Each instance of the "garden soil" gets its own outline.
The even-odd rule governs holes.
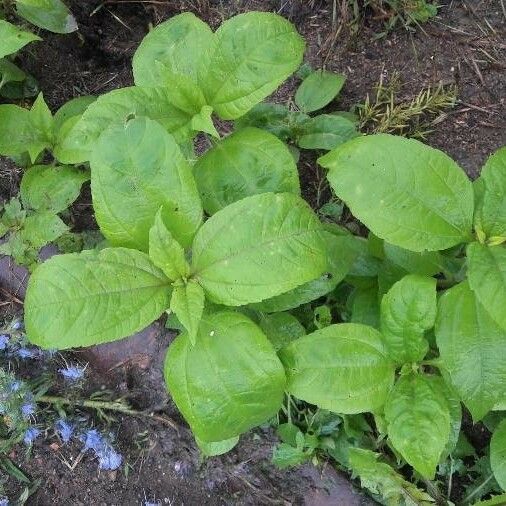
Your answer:
[[[314,67],[346,73],[348,80],[338,102],[339,109],[346,109],[374,94],[374,88],[382,76],[385,81],[397,71],[403,84],[399,98],[409,100],[430,84],[457,85],[459,102],[434,128],[426,142],[452,155],[474,180],[487,157],[506,142],[506,15],[499,0],[443,1],[438,18],[412,32],[400,27],[380,40],[375,35],[382,31],[382,21],[370,13],[353,30],[343,24],[340,5],[347,2],[310,0],[174,0],[140,1],[128,0],[68,1],[81,30],[66,36],[43,33],[44,43],[29,45],[20,58],[21,67],[35,76],[52,111],[75,96],[101,93],[132,84],[131,63],[132,54],[150,27],[182,11],[192,10],[215,28],[230,15],[251,10],[275,11],[291,19],[308,42],[306,60]],[[79,445],[61,446],[54,437],[36,443],[29,457],[21,447],[9,456],[33,479],[41,484],[26,504],[39,505],[139,505],[147,501],[176,505],[272,504],[358,506],[372,503],[354,490],[350,481],[327,464],[317,469],[309,465],[290,471],[277,471],[269,461],[275,437],[270,428],[261,428],[243,436],[238,447],[225,456],[202,461],[189,432],[173,404],[166,398],[161,372],[164,349],[173,337],[156,324],[143,337],[135,337],[122,346],[112,346],[80,352],[79,359],[89,363],[87,390],[127,396],[134,408],[148,414],[142,417],[117,416],[110,429],[116,434],[118,447],[129,463],[128,471],[98,472],[96,462],[88,456],[79,459]],[[300,165],[304,196],[314,205],[322,204],[327,193],[323,176],[311,154],[303,154]],[[21,272],[14,283],[0,279],[0,302],[9,302],[0,307],[12,313],[22,310]],[[20,171],[12,163],[0,159],[0,198],[6,199],[17,193]],[[73,209],[78,229],[93,225],[88,188]],[[279,102],[287,102],[298,82],[294,77],[272,97]],[[134,351],[132,361],[124,351]],[[11,479],[7,491],[14,491]]]

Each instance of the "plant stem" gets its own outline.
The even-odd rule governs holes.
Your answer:
[[[87,399],[80,399],[72,400],[57,396],[44,395],[37,398],[37,402],[49,404],[56,404],[88,408],[98,410],[106,410],[119,412],[126,415],[137,417],[145,417],[154,419],[166,424],[178,431],[180,430],[176,423],[166,417],[159,416],[149,412],[135,410],[118,401],[98,401]]]
[[[462,504],[466,504],[469,503],[471,499],[475,496],[493,479],[494,475],[490,474],[484,482],[483,482],[477,487],[473,490],[462,500]]]

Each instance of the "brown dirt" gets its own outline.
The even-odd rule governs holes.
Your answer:
[[[103,93],[112,89],[132,84],[130,64],[133,53],[150,26],[184,10],[192,10],[216,27],[224,18],[248,10],[272,10],[291,18],[308,42],[307,59],[315,68],[323,67],[345,73],[349,79],[339,101],[339,108],[348,108],[372,92],[381,75],[388,76],[399,70],[404,83],[403,98],[412,98],[425,86],[438,83],[457,84],[459,104],[428,138],[428,143],[445,151],[457,160],[471,177],[475,178],[488,155],[506,143],[506,21],[499,0],[445,1],[437,19],[413,33],[400,29],[381,40],[373,40],[374,33],[382,30],[379,22],[366,18],[356,36],[351,36],[344,28],[337,37],[331,25],[331,3],[323,0],[305,1],[241,0],[230,2],[215,0],[184,0],[151,2],[87,1],[69,1],[80,27],[79,33],[63,36],[44,33],[44,43],[30,45],[20,58],[20,65],[36,77],[47,101],[53,111],[74,96]],[[34,478],[42,478],[43,484],[28,503],[41,505],[116,504],[142,504],[145,499],[157,500],[164,504],[326,504],[314,498],[326,499],[327,503],[345,506],[360,503],[356,496],[338,499],[327,492],[324,483],[315,479],[309,467],[289,472],[278,472],[269,462],[273,436],[269,429],[259,429],[244,436],[238,448],[226,456],[201,462],[193,441],[173,406],[169,404],[166,414],[176,421],[177,430],[154,422],[124,416],[113,426],[118,435],[118,445],[133,466],[128,477],[119,472],[97,474],[97,463],[87,456],[72,472],[62,462],[62,458],[77,457],[78,447],[52,448],[47,441],[36,444],[32,457],[25,460],[20,450],[12,457]],[[95,387],[105,386],[132,398],[138,409],[152,408],[166,401],[160,374],[160,360],[169,337],[164,334],[157,339],[159,354],[148,370],[117,368],[110,374],[96,373]],[[320,173],[314,163],[314,155],[306,155],[300,160],[304,195],[313,203],[317,201]],[[15,193],[18,178],[12,176],[12,166],[0,159],[1,197],[6,198]],[[292,93],[296,82],[293,78],[274,97],[285,102]],[[133,443],[146,428],[149,434],[140,451]]]

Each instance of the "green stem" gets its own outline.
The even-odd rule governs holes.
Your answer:
[[[134,416],[150,416],[148,413],[132,409],[117,401],[97,401],[86,399],[80,399],[74,400],[62,398],[63,397],[43,395],[36,400],[39,402],[50,404],[57,404],[82,407],[99,410],[100,409],[120,412],[126,414]]]

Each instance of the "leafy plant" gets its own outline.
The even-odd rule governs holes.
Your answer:
[[[56,256],[37,267],[30,280],[25,301],[27,336],[42,348],[67,348],[113,341],[138,331],[168,311],[171,325],[183,329],[166,352],[165,377],[168,389],[206,454],[219,454],[233,447],[240,434],[281,414],[281,444],[274,457],[282,467],[316,457],[323,451],[359,476],[366,487],[390,504],[430,504],[433,490],[421,491],[386,463],[397,461],[411,465],[414,480],[431,480],[458,445],[463,403],[476,423],[505,404],[506,261],[504,212],[506,151],[501,149],[486,162],[481,179],[472,184],[457,164],[445,154],[416,141],[384,134],[358,137],[354,122],[341,115],[307,116],[333,99],[344,79],[322,72],[306,76],[295,98],[299,111],[259,103],[301,64],[304,43],[291,25],[274,14],[250,12],[225,21],[215,33],[192,14],[179,15],[151,30],[133,57],[136,86],[67,104],[53,118],[39,100],[31,110],[0,106],[0,116],[18,118],[32,126],[24,142],[5,140],[0,151],[17,157],[28,151],[33,162],[47,149],[63,164],[90,164],[92,198],[97,221],[109,247]],[[302,147],[310,135],[319,135],[313,146],[331,151],[319,159],[335,195],[369,231],[368,238],[351,235],[349,221],[321,220],[302,199],[294,159],[283,141],[290,139]],[[491,465],[499,484],[503,483],[504,426],[497,425],[491,444]],[[307,126],[326,116],[352,124],[345,135],[335,126],[317,134]],[[200,159],[193,151],[193,139],[201,131],[212,145]],[[222,139],[212,117],[235,121],[236,131]],[[304,402],[312,407],[312,421],[293,414],[294,405]],[[29,202],[47,202],[30,191]],[[69,192],[61,202],[69,202],[75,193]],[[328,212],[327,219],[343,214]]]

